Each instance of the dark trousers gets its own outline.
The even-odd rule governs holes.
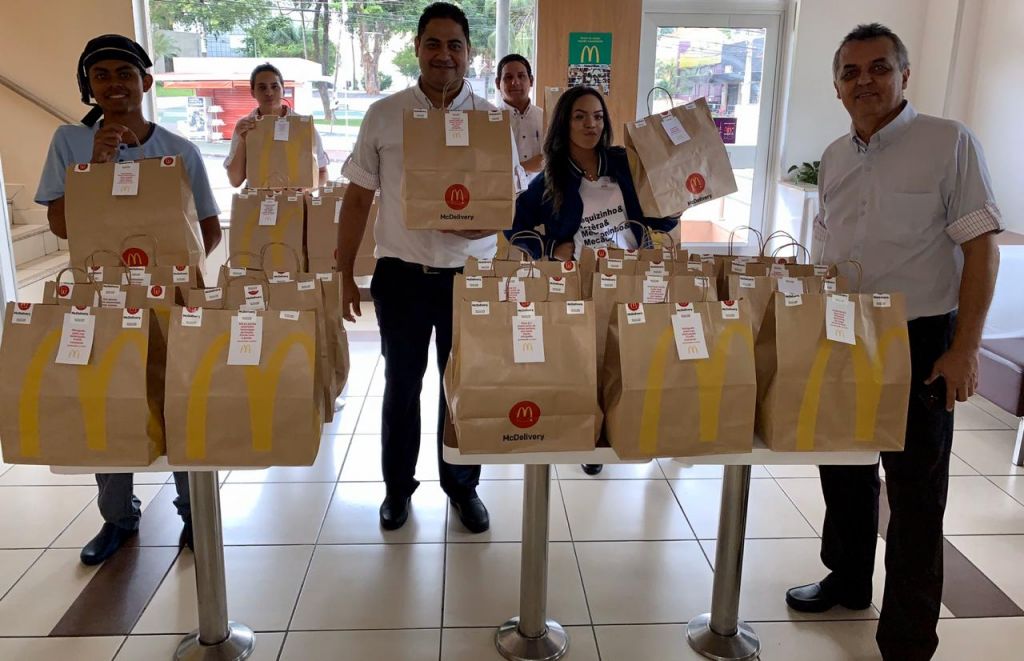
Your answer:
[[[921,318],[909,322],[912,378],[904,452],[883,452],[880,457],[886,473],[886,489],[891,513],[886,538],[886,579],[880,619],[876,639],[885,661],[924,661],[931,658],[939,644],[936,629],[941,602],[943,573],[943,518],[947,495],[949,464],[953,434],[953,413],[945,411],[945,385],[941,379],[926,387],[923,382],[930,376],[934,363],[949,348],[955,325],[955,313],[941,316]],[[824,581],[853,600],[870,600],[879,515],[879,473],[877,464],[870,466],[821,466],[820,471],[822,488],[827,508],[823,530],[821,559],[832,572]]]
[[[449,465],[441,458],[446,405],[443,392],[443,376],[452,345],[453,283],[457,269],[428,269],[393,258],[378,259],[371,284],[371,291],[380,330],[385,368],[385,384],[382,421],[382,471],[388,494],[399,497],[411,495],[419,484],[414,477],[421,439],[420,396],[427,365],[431,332],[435,335],[438,375],[441,391],[438,404],[437,451],[441,487],[451,499],[460,500],[474,495],[480,474],[480,466]]]
[[[141,502],[133,493],[134,474],[130,473],[109,473],[95,475],[98,487],[98,497],[97,502],[101,515],[105,521],[127,530],[138,530],[141,514]],[[188,472],[175,472],[173,475],[178,495],[174,502],[178,513],[186,523],[191,521]]]

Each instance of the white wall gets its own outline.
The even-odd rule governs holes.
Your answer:
[[[1024,154],[1024,83],[1021,79],[1021,66],[1024,61],[1024,0],[985,0],[981,9],[973,65],[973,88],[970,94],[967,115],[964,120],[981,141],[992,176],[995,196],[1009,230],[1024,233]]]
[[[930,0],[860,0],[856,3],[839,0],[799,0],[798,16],[787,109],[785,114],[782,154],[782,171],[791,164],[819,159],[824,149],[835,139],[849,130],[849,117],[836,96],[832,83],[831,63],[836,48],[843,37],[859,23],[880,22],[894,30],[907,45],[912,64],[920,59],[922,39]],[[1011,3],[1019,0],[1006,0]]]

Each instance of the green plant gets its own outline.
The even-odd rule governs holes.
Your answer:
[[[391,88],[393,81],[392,75],[381,73],[379,75],[380,90],[387,90]]]
[[[818,180],[820,165],[820,161],[814,161],[810,163],[805,162],[800,166],[793,165],[789,169],[787,173],[793,175],[793,180],[800,183],[814,185],[818,185]]]

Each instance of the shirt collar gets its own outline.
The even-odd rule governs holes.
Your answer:
[[[464,80],[461,91],[453,99],[449,107],[452,109],[459,109],[469,101],[472,94],[472,90],[470,84]],[[412,87],[413,93],[418,103],[424,108],[431,109],[435,108],[433,104],[420,87],[420,81],[418,80]]]
[[[870,138],[869,144],[865,144],[857,134],[855,127],[851,123],[850,135],[853,142],[858,151],[863,152],[869,149],[882,149],[898,140],[907,130],[918,114],[909,101],[904,101],[904,107],[898,115]]]
[[[525,111],[520,113],[516,107],[510,104],[508,104],[503,98],[500,103],[500,108],[504,110],[508,110],[514,116],[525,117],[531,112],[534,107],[532,103],[528,104]]]
[[[606,165],[607,161],[604,151],[600,150],[598,154],[598,177],[607,176],[607,169]],[[578,177],[583,178],[584,174],[583,170],[570,158],[569,160],[571,169]]]

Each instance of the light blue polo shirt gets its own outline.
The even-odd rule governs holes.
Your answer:
[[[205,167],[198,148],[188,140],[156,124],[148,139],[139,147],[120,146],[117,162],[167,156],[181,156],[190,180],[198,218],[203,219],[219,215],[220,211],[210,186]],[[95,133],[101,127],[99,122],[91,128],[81,124],[58,127],[52,139],[35,198],[36,203],[44,205],[64,196],[66,171],[69,165],[76,163],[87,163],[91,160]]]

